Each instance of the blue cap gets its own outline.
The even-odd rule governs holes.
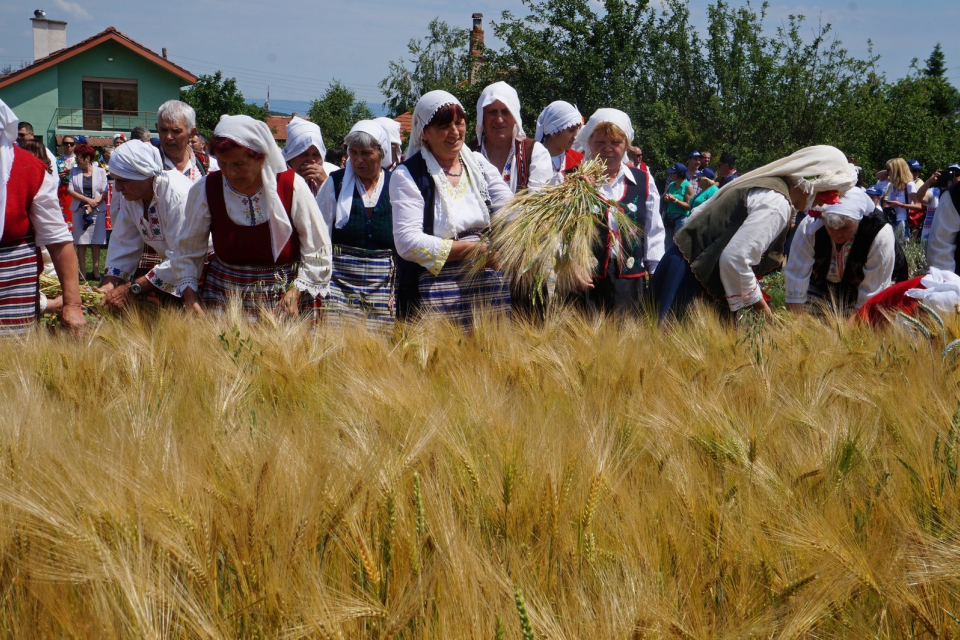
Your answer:
[[[159,138],[157,137],[151,137],[150,139],[150,143],[154,146],[158,148],[161,146],[161,142]]]
[[[912,171],[917,171],[922,170],[922,165],[916,160],[909,160],[907,164]]]
[[[690,152],[690,153],[687,158],[689,160],[694,158],[698,158],[702,157],[700,152],[695,150],[695,151]]]
[[[883,194],[882,190],[877,186],[875,185],[865,189],[865,193],[870,196],[882,196]]]
[[[75,137],[75,141],[79,144],[87,144],[87,140],[86,136],[82,135],[76,135]]]
[[[959,171],[960,171],[960,164],[955,163],[948,166],[948,169],[953,169]]]
[[[669,174],[681,174],[686,175],[687,171],[687,168],[685,164],[680,162],[678,162],[673,165],[669,171]]]
[[[702,169],[698,173],[698,175],[706,178],[712,181],[716,180],[716,173],[711,167],[707,167]]]

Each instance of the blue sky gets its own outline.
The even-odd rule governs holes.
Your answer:
[[[469,28],[472,12],[483,12],[485,28],[506,9],[523,16],[526,12],[520,0],[471,0],[467,3],[432,0],[288,0],[284,2],[256,0],[167,0],[159,2],[88,0],[35,0],[33,4],[0,2],[0,66],[32,60],[31,18],[34,8],[45,8],[48,18],[68,21],[67,41],[70,45],[112,25],[156,52],[165,46],[171,59],[198,75],[219,69],[236,78],[244,96],[262,98],[269,83],[272,99],[307,100],[320,96],[334,77],[353,89],[359,98],[375,104],[384,101],[376,85],[387,75],[387,63],[404,55],[409,38],[424,36],[428,22],[435,17]],[[811,3],[771,1],[766,25],[771,29],[783,23],[790,14],[805,14],[809,21],[831,22],[837,35],[854,55],[866,56],[868,38],[873,40],[875,53],[881,55],[880,66],[890,79],[906,75],[912,58],[926,59],[937,40],[943,45],[952,82],[960,87],[960,39],[956,37],[960,16],[960,3],[953,0],[866,0]],[[707,0],[691,0],[690,7],[695,25],[705,28]]]

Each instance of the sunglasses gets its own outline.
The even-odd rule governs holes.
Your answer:
[[[77,144],[74,142],[64,142],[63,145],[66,146],[74,146]]]

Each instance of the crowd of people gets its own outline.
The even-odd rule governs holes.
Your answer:
[[[79,293],[80,277],[97,282],[107,308],[118,311],[139,300],[205,313],[238,302],[252,322],[265,313],[309,317],[320,323],[356,317],[376,328],[435,312],[468,326],[478,308],[534,318],[543,313],[499,266],[490,239],[491,223],[519,192],[544,189],[578,177],[576,170],[584,160],[598,159],[606,174],[596,187],[610,207],[597,221],[596,266],[579,268],[574,303],[586,312],[632,313],[650,304],[661,319],[681,316],[699,299],[728,315],[746,308],[772,313],[758,278],[783,268],[787,308],[799,313],[825,303],[875,322],[883,317],[882,308],[907,308],[927,292],[957,286],[960,168],[954,165],[923,180],[920,163],[892,158],[873,180],[834,146],[811,146],[740,176],[733,153],[721,153],[714,168],[710,150],[695,151],[669,168],[661,190],[645,162],[628,114],[604,107],[585,119],[575,106],[561,100],[548,105],[538,117],[533,138],[525,133],[517,91],[504,81],[486,87],[472,113],[447,91],[430,91],[417,102],[405,151],[399,123],[387,118],[357,121],[341,144],[328,150],[316,123],[293,117],[282,150],[265,123],[244,115],[222,115],[209,141],[197,131],[194,108],[175,99],[158,106],[155,138],[142,126],[97,151],[81,136],[62,136],[62,154],[52,154],[33,135],[33,128],[0,102],[0,232],[0,332],[23,333],[43,311],[61,313],[64,326],[74,330],[84,325]],[[931,272],[910,280],[903,251],[907,242],[923,242]],[[37,275],[45,266],[60,278],[63,297],[48,301],[38,294]],[[624,213],[642,232],[632,240],[619,232],[615,211]],[[93,269],[81,274],[90,247]],[[104,271],[99,271],[101,247],[107,247]],[[479,275],[473,262],[486,258]]]

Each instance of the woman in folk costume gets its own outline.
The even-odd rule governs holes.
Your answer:
[[[491,217],[512,199],[512,192],[499,171],[482,154],[465,149],[466,113],[455,97],[444,91],[432,91],[420,98],[414,111],[407,160],[392,174],[389,191],[393,214],[393,233],[397,251],[401,259],[398,263],[398,316],[405,320],[418,311],[437,312],[469,326],[474,312],[481,305],[496,311],[507,311],[510,305],[509,286],[500,272],[488,268],[478,277],[469,277],[469,257],[479,248],[490,246],[483,236],[490,224]]]
[[[36,247],[40,244],[48,249],[63,290],[62,322],[68,329],[76,330],[86,325],[79,291],[78,264],[71,234],[63,217],[57,194],[57,179],[40,160],[17,146],[18,119],[5,103],[0,99],[0,211],[4,214],[0,219],[0,335],[22,334],[36,324],[39,293],[39,269],[42,265]]]
[[[513,193],[526,188],[539,188],[549,183],[554,175],[550,154],[542,144],[527,138],[522,127],[519,98],[516,90],[505,82],[497,82],[485,88],[481,94],[477,106],[476,142],[471,145],[471,150],[479,152],[498,169]]]
[[[659,315],[662,320],[670,313],[682,314],[696,298],[706,295],[732,312],[749,307],[771,314],[756,279],[782,266],[785,241],[794,210],[808,210],[814,206],[836,202],[838,197],[856,184],[856,170],[841,151],[831,146],[815,146],[806,148],[744,175],[720,189],[710,200],[691,214],[683,228],[675,233],[675,246],[668,250],[651,284],[659,306]]]
[[[110,170],[114,178],[119,204],[114,221],[114,229],[108,250],[104,278],[100,290],[106,292],[104,304],[118,311],[131,299],[154,293],[165,294],[160,299],[169,300],[171,295],[176,295],[175,279],[170,262],[170,251],[184,224],[188,194],[193,184],[189,178],[177,171],[165,171],[159,151],[152,144],[132,139],[115,150],[110,160]],[[160,263],[147,270],[138,269],[145,247],[150,247],[161,259]]]
[[[343,315],[364,318],[371,327],[392,327],[396,317],[393,217],[389,193],[391,173],[386,169],[392,162],[391,141],[387,132],[376,121],[364,120],[355,124],[345,139],[349,156],[345,169],[335,171],[320,190],[317,201],[333,245],[333,267],[329,295],[324,304],[324,319],[331,320]]]
[[[646,275],[655,271],[664,251],[665,230],[660,213],[660,195],[646,164],[634,168],[626,163],[626,152],[634,137],[634,130],[628,114],[615,109],[598,109],[577,136],[577,145],[587,151],[586,160],[597,158],[606,163],[607,179],[597,187],[600,193],[611,203],[611,207],[620,207],[625,215],[635,222],[643,234],[635,240],[623,239],[614,217],[608,211],[606,224],[602,229],[594,253],[598,262],[596,274],[583,274],[580,279],[584,295],[583,302],[587,310],[621,313],[638,309],[646,289]]]
[[[215,129],[212,145],[221,170],[209,174],[190,189],[186,209],[186,220],[175,242],[171,266],[185,306],[202,314],[202,306],[224,308],[231,298],[237,298],[249,319],[255,320],[262,310],[291,315],[314,308],[316,299],[327,294],[331,270],[329,237],[313,195],[303,178],[287,167],[267,125],[244,115],[235,116],[223,115]],[[215,256],[204,276],[202,287],[198,284],[208,248],[208,238],[212,234]]]
[[[578,133],[583,124],[583,117],[575,106],[563,101],[556,101],[549,104],[541,113],[537,120],[535,140],[543,144],[551,157],[555,181],[562,181],[565,171],[576,168],[583,161],[583,154],[572,148]]]
[[[82,143],[76,147],[75,152],[77,164],[70,172],[68,193],[72,199],[73,238],[77,249],[79,264],[85,264],[87,246],[91,247],[93,270],[86,275],[87,279],[99,281],[101,276],[99,267],[101,246],[106,244],[106,201],[108,193],[107,173],[95,162],[96,151],[91,147]]]
[[[802,312],[810,299],[836,304],[844,311],[859,309],[870,298],[897,281],[906,280],[906,260],[884,215],[876,213],[873,201],[861,188],[854,187],[842,196],[839,203],[827,206],[820,216],[806,216],[799,225],[791,245],[791,251],[784,271],[787,308],[795,312]]]
[[[312,193],[316,195],[330,174],[340,168],[324,161],[327,152],[323,140],[320,127],[316,124],[295,116],[287,125],[286,130],[287,140],[283,150],[283,156],[288,166],[296,171],[307,183]]]
[[[378,117],[372,121],[382,126],[387,133],[389,137],[391,145],[391,154],[389,166],[384,168],[391,171],[402,162],[402,140],[400,123],[388,117]]]

